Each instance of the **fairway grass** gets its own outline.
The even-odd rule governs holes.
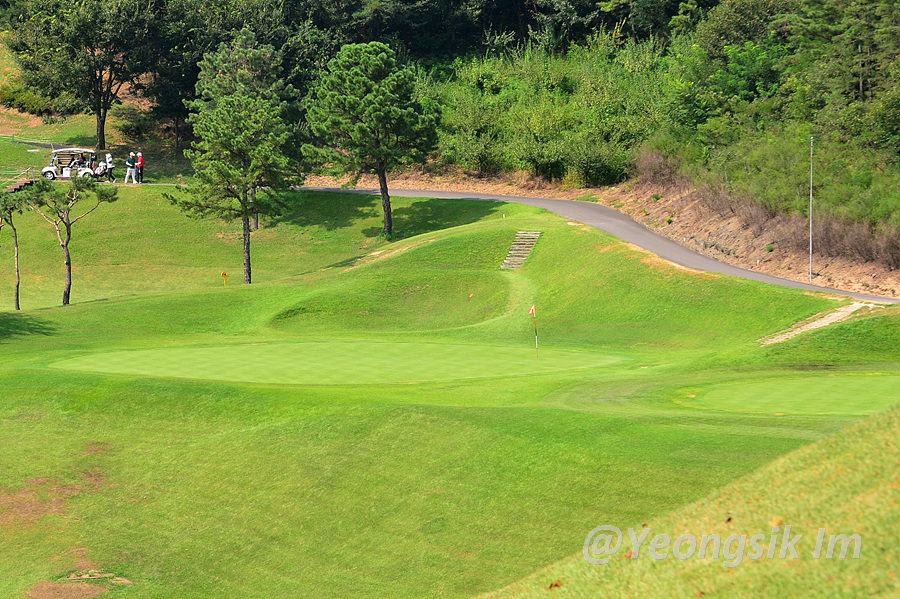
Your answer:
[[[88,569],[127,578],[131,586],[99,582],[114,597],[178,599],[299,597],[373,599],[467,598],[503,587],[579,551],[589,529],[604,523],[623,527],[656,520],[858,420],[867,402],[851,409],[793,406],[804,391],[838,399],[864,379],[882,406],[892,401],[895,377],[829,376],[866,372],[898,373],[895,308],[765,348],[756,341],[844,301],[719,276],[690,274],[635,252],[621,241],[528,206],[416,198],[395,200],[399,240],[380,238],[380,208],[372,195],[297,193],[291,214],[265,224],[253,237],[254,285],[239,285],[241,240],[237,224],[187,219],[152,190],[123,188],[122,199],[78,223],[73,305],[57,308],[61,279],[59,247],[40,222],[21,216],[24,312],[0,312],[0,595],[20,599],[30,590]],[[543,231],[525,267],[509,273],[498,268],[518,230]],[[798,391],[748,411],[747,400],[770,391],[753,386],[777,379],[796,382]],[[535,357],[531,305],[537,305],[541,350]],[[856,358],[834,363],[835,347],[852,347]],[[4,270],[0,300],[9,305],[10,274]]]
[[[805,414],[854,415],[861,416],[876,413],[900,402],[900,376],[879,374],[845,374],[820,377],[791,378],[739,383],[717,386],[692,398],[683,401],[685,405],[716,410],[781,414]]]
[[[130,351],[95,354],[56,362],[52,367],[81,371],[273,384],[325,385],[344,384],[385,384],[442,381],[477,378],[497,378],[564,371],[593,369],[608,365],[618,359],[590,352],[547,349],[539,356],[528,348],[381,342],[321,342],[317,343],[280,343]]]

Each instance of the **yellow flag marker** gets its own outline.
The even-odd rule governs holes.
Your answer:
[[[222,272],[221,274],[223,278],[223,282],[224,286],[227,286],[227,278],[228,276],[226,272]]]

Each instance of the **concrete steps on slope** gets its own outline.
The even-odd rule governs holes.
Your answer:
[[[541,231],[521,231],[518,232],[505,260],[501,266],[501,269],[517,269],[521,267],[529,256],[541,234]]]

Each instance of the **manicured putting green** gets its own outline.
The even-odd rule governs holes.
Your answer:
[[[687,404],[712,409],[733,411],[796,414],[832,414],[863,415],[878,412],[900,402],[900,376],[862,374],[780,379],[725,385],[716,387],[692,400]]]
[[[277,384],[356,384],[421,382],[490,377],[501,377],[599,367],[615,362],[618,358],[590,352],[546,349],[536,358],[534,349],[489,346],[375,342],[307,342],[154,349],[91,354],[54,363],[52,367],[80,371]]]

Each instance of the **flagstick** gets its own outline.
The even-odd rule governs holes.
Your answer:
[[[536,313],[535,311],[534,318],[535,338],[536,354],[536,358],[539,357],[538,348],[538,334],[536,322]]]

